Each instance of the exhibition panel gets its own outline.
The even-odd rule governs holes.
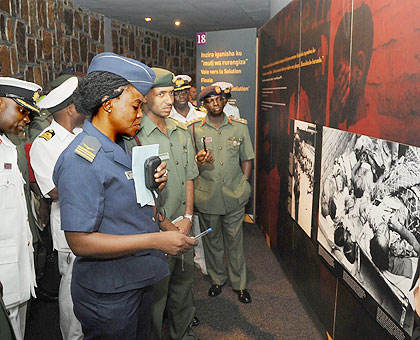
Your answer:
[[[259,30],[259,83],[257,124],[258,128],[257,205],[256,218],[287,268],[320,318],[328,334],[335,339],[350,339],[348,332],[360,322],[365,325],[366,333],[350,333],[353,339],[408,339],[412,334],[415,316],[414,289],[418,276],[416,271],[420,247],[420,164],[419,153],[420,99],[419,24],[420,5],[414,0],[380,2],[376,1],[347,0],[334,2],[327,0],[295,0],[288,5]],[[370,316],[362,320],[358,317],[344,317],[349,314]]]

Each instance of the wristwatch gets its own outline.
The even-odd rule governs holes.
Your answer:
[[[184,217],[185,218],[189,219],[192,224],[192,221],[193,215],[187,214],[185,214]]]

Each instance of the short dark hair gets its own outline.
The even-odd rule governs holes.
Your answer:
[[[382,246],[379,241],[378,235],[374,235],[370,242],[370,251],[374,264],[381,270],[387,270],[389,265],[389,247],[388,245]]]
[[[338,246],[343,246],[345,242],[345,236],[344,234],[345,230],[343,226],[341,225],[335,229],[334,234],[334,243]]]
[[[127,80],[113,73],[102,71],[95,71],[84,77],[79,83],[78,87],[73,94],[73,100],[77,111],[88,116],[95,116],[103,103],[103,97],[107,97],[110,99],[120,96],[124,90],[120,88],[130,84]]]
[[[350,263],[354,263],[356,259],[356,243],[354,242],[346,242],[344,246],[344,254],[347,259]]]
[[[335,203],[333,197],[331,197],[328,204],[329,209],[329,213],[330,217],[334,220],[336,218],[336,214],[337,208]]]
[[[357,177],[353,183],[354,193],[354,194],[356,198],[360,198],[363,196],[364,192],[363,184],[364,184],[363,180],[361,177]]]

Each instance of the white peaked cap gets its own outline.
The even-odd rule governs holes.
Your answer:
[[[78,77],[71,77],[62,83],[61,85],[50,91],[48,95],[41,99],[38,103],[38,107],[42,109],[47,109],[52,112],[57,112],[72,104],[72,96],[74,92],[78,86]]]
[[[214,83],[210,86],[219,86],[222,90],[223,92],[226,89],[231,89],[233,86],[233,84],[228,82],[217,82],[215,83]]]

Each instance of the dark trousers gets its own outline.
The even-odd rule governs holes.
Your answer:
[[[74,306],[74,312],[81,325],[84,336],[84,340],[113,340],[117,339],[132,340],[148,340],[151,320],[151,309],[153,298],[153,285],[142,288],[119,293],[98,293],[83,287],[73,280],[71,289]]]

